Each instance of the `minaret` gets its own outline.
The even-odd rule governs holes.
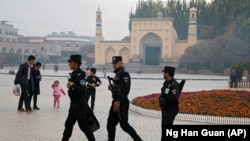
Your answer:
[[[197,42],[197,9],[195,8],[190,8],[189,22],[188,35],[188,47],[196,44]]]
[[[102,39],[102,11],[101,13],[100,8],[98,5],[98,9],[96,13],[96,38]]]
[[[102,13],[99,6],[98,5],[98,10],[96,12],[96,28],[95,43],[95,64],[100,64],[100,61],[104,59],[101,59],[100,48],[101,50],[100,45],[100,41],[103,40],[102,31]]]

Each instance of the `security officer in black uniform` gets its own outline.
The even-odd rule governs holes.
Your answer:
[[[80,128],[85,134],[89,141],[95,141],[95,138],[93,133],[87,121],[87,118],[89,113],[88,106],[86,100],[86,90],[85,77],[86,75],[84,71],[80,69],[81,61],[81,55],[71,55],[69,61],[68,59],[70,69],[73,70],[73,71],[69,77],[69,81],[67,84],[68,89],[68,93],[71,102],[67,119],[65,123],[65,129],[63,133],[63,136],[62,141],[68,141],[72,134],[74,124],[75,124],[77,120]]]
[[[134,140],[135,141],[143,141],[140,137],[136,132],[130,125],[128,122],[128,113],[129,107],[130,101],[129,103],[128,95],[130,91],[131,80],[130,79],[130,75],[127,71],[123,66],[122,57],[120,56],[115,56],[113,57],[112,58],[112,62],[114,70],[115,76],[113,80],[114,82],[113,86],[109,85],[108,88],[112,93],[112,97],[113,99],[112,104],[110,109],[107,123],[108,137],[108,141],[115,141],[116,124],[120,123],[121,128],[131,136]]]
[[[180,87],[179,83],[175,80],[174,76],[175,72],[175,68],[170,66],[165,66],[164,70],[162,71],[164,76],[165,82],[164,81],[163,86],[161,89],[161,94],[159,98],[159,101],[162,112],[162,136],[161,141],[166,141],[166,129],[169,125],[173,125],[173,122],[175,118],[178,113],[179,109],[179,101],[180,91]]]

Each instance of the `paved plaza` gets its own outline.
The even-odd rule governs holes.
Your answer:
[[[63,71],[56,73],[50,70],[43,71],[41,70],[42,75],[44,75],[41,82],[41,95],[38,96],[38,105],[40,110],[29,113],[16,111],[19,97],[13,95],[12,92],[13,83],[15,75],[11,75],[7,74],[8,70],[0,70],[0,122],[1,128],[0,137],[0,141],[59,141],[61,140],[64,127],[64,123],[68,113],[69,103],[69,96],[61,96],[61,107],[58,109],[53,107],[53,99],[51,85],[55,80],[59,80],[62,87],[66,90],[67,77],[68,71]],[[99,130],[94,133],[97,141],[107,141],[107,133],[106,126],[109,108],[112,100],[110,92],[107,90],[108,82],[105,78],[101,78],[103,84],[97,90],[95,110],[95,114],[100,123],[101,127]],[[159,141],[161,134],[161,122],[160,118],[157,118],[145,116],[130,111],[129,122],[135,129],[142,138],[146,141]],[[162,74],[143,74],[139,76],[136,74],[131,74],[132,78],[138,78],[136,79],[132,79],[132,86],[129,97],[130,101],[137,96],[141,96],[147,94],[159,92],[163,82],[161,79]],[[208,80],[195,81],[189,80],[184,88],[184,91],[190,91],[206,89],[221,88],[227,88],[227,81],[223,81],[227,77],[215,77],[223,80],[212,83]],[[87,141],[86,137],[80,130],[76,123],[70,141]],[[117,126],[116,139],[118,141],[133,141],[128,134],[121,130],[120,125]],[[173,124],[209,124],[207,123],[200,123],[188,121],[177,121]],[[177,74],[176,77],[184,78],[186,76]],[[146,78],[157,78],[159,79],[137,79],[140,78]],[[198,78],[208,78],[203,75]],[[102,73],[97,73],[97,75],[102,76]],[[113,75],[111,72],[109,75]]]

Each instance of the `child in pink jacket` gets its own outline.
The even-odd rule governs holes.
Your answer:
[[[53,90],[54,102],[54,108],[57,106],[58,109],[60,106],[60,98],[62,94],[65,95],[66,95],[66,94],[63,88],[59,86],[59,81],[58,80],[54,81],[54,82],[51,86]]]

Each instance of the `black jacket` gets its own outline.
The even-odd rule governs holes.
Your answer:
[[[96,90],[96,88],[97,87],[100,86],[101,82],[102,83],[99,77],[95,76],[88,76],[86,80],[87,85],[85,86],[87,86],[87,90],[90,91],[91,91],[95,92]],[[94,83],[96,86],[96,87],[94,87],[93,87],[90,85]]]
[[[166,81],[163,83],[163,87],[161,89],[161,94],[159,98],[159,101],[161,109],[174,109],[178,110],[179,106],[178,107],[179,103],[180,90],[180,86],[178,82],[173,78],[173,79],[169,80],[171,81]]]
[[[79,68],[78,70],[72,72],[71,75],[71,79],[70,77],[69,82],[73,82],[75,84],[69,88],[68,91],[69,96],[71,101],[71,106],[77,106],[82,105],[86,106],[87,105],[86,98],[86,84],[85,79],[86,75],[84,71]]]
[[[122,67],[119,69],[114,71],[115,75],[116,73],[114,80],[116,86],[118,90],[114,91],[112,91],[113,102],[114,101],[119,101],[121,102],[128,101],[128,95],[130,91],[131,83],[131,78],[129,72],[123,67]]]
[[[17,84],[24,85],[28,86],[29,85],[28,76],[27,78],[28,74],[28,67],[30,67],[30,74],[31,86],[32,90],[34,90],[34,86],[32,74],[32,67],[31,67],[26,63],[20,65],[17,74],[16,72],[16,76],[14,82],[15,86]]]
[[[41,75],[40,70],[35,70],[33,66],[32,70],[32,74],[34,85],[34,93],[36,94],[40,94],[40,79],[37,79],[37,77]]]

